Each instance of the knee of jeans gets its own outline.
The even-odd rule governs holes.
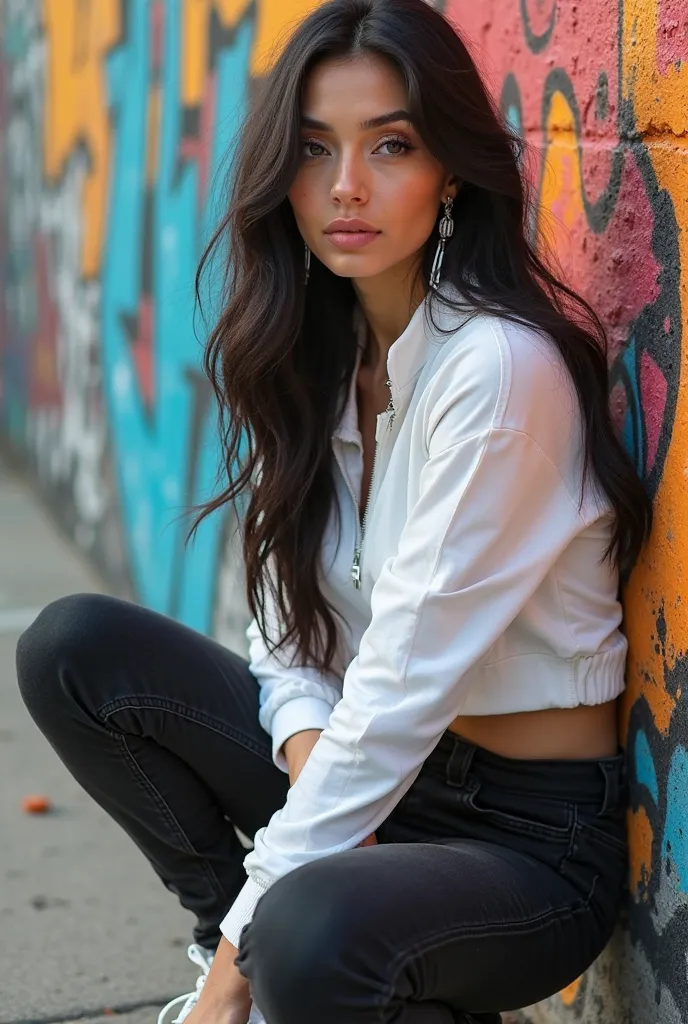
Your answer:
[[[384,985],[375,979],[372,965],[366,959],[364,938],[371,925],[362,900],[353,900],[341,882],[343,853],[314,862],[298,869],[276,882],[260,901],[253,920],[242,941],[240,960],[242,971],[250,980],[256,1003],[269,1021],[273,1019],[281,1024],[302,1024],[303,1020],[332,1019],[335,1003],[345,1011],[348,988],[355,987],[357,998],[382,998]]]
[[[103,621],[103,616],[98,616],[99,604],[103,599],[101,595],[85,593],[69,595],[56,600],[45,607],[20,637],[16,649],[16,666],[19,689],[25,704],[34,719],[39,720],[44,711],[54,712],[56,702],[64,692],[60,684],[60,666],[73,662],[80,652],[85,653],[99,642],[99,626]]]

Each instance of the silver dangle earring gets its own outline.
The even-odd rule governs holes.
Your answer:
[[[430,280],[430,287],[435,290],[438,286],[440,281],[446,245],[447,241],[452,237],[454,230],[454,221],[452,216],[452,212],[454,201],[452,197],[448,197],[445,204],[445,214],[440,223],[439,228],[440,238],[433,265]]]
[[[305,284],[307,285],[309,280],[311,263],[311,251],[308,245],[305,243]]]

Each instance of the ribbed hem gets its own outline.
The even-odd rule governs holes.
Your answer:
[[[481,716],[535,711],[550,708],[568,708],[580,705],[597,705],[611,700],[623,693],[628,644],[622,633],[618,635],[609,647],[590,656],[580,656],[566,660],[539,652],[508,658],[494,664],[482,665],[464,679],[468,695],[460,709],[460,714]]]
[[[243,928],[251,922],[257,903],[267,890],[252,879],[249,878],[240,892],[229,911],[220,925],[220,930],[227,940],[238,949]]]
[[[284,704],[274,713],[270,726],[270,730],[272,737],[273,759],[276,765],[284,772],[288,774],[288,765],[281,749],[286,740],[299,732],[312,729],[324,730],[327,726],[332,712],[332,707],[327,701],[313,696],[302,696],[291,699]]]
[[[625,676],[628,645],[624,634],[619,634],[615,641],[608,649],[599,651],[592,656],[577,659],[574,681],[575,694],[579,702],[586,705],[593,705],[604,703],[617,697],[625,689]]]

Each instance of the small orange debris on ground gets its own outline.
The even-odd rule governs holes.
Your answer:
[[[22,808],[26,814],[43,814],[52,810],[52,804],[49,798],[45,796],[36,794],[26,795],[22,800]]]

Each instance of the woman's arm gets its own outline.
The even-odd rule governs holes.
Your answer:
[[[318,729],[307,729],[292,736],[283,744],[282,751],[287,764],[290,783],[293,786],[310,755],[321,734],[322,730]]]

